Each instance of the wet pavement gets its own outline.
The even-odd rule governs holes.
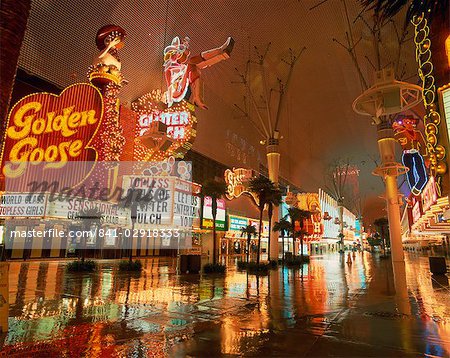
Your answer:
[[[390,261],[365,252],[354,255],[352,264],[346,263],[347,255],[332,254],[313,256],[310,264],[300,269],[279,268],[262,277],[236,271],[232,258],[228,263],[227,275],[176,275],[174,261],[163,258],[144,259],[144,270],[141,274],[119,273],[116,261],[102,261],[100,272],[89,274],[74,274],[65,272],[66,262],[58,261],[11,262],[9,276],[10,293],[9,332],[1,338],[3,346],[0,355],[11,357],[148,357],[171,356],[175,357],[252,356],[273,356],[320,357],[324,356],[397,357],[450,357],[450,290],[446,279],[434,280],[429,274],[427,257],[406,253],[406,281],[409,289],[403,296],[395,293]]]

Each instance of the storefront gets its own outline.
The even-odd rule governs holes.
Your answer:
[[[339,251],[339,236],[340,232],[339,209],[338,202],[322,189],[319,189],[319,198],[324,220],[324,227],[323,236],[321,240],[321,245],[318,246],[322,251],[327,250],[332,251]],[[361,223],[357,220],[355,215],[351,211],[344,207],[343,210],[343,223],[344,245],[345,249],[349,249],[362,245],[361,238]]]
[[[404,239],[403,243],[406,248],[413,247],[422,248],[437,245],[447,245],[450,237],[450,219],[447,214],[450,207],[450,201],[448,196],[440,197],[439,199],[434,177],[430,177],[420,196],[410,196],[407,208],[408,221],[410,225],[409,234]]]
[[[247,234],[242,233],[242,229],[249,225],[255,227],[256,235],[251,235],[250,244],[250,254],[256,254],[257,250],[259,229],[259,220],[235,215],[228,215],[228,228],[221,242],[221,253],[227,255],[244,255],[247,253],[248,239]],[[263,255],[268,253],[268,241],[269,225],[268,221],[263,221],[263,229],[261,233],[261,252]]]
[[[228,255],[242,255],[246,253],[247,247],[247,238],[245,234],[243,235],[241,230],[249,225],[247,218],[232,215],[228,215],[228,229],[225,234],[221,241],[221,254]]]
[[[0,198],[0,217],[5,220],[5,225],[1,227],[5,237],[6,257],[12,259],[79,257],[82,249],[85,257],[104,258],[116,258],[134,256],[167,255],[165,250],[175,254],[182,249],[193,249],[199,245],[199,216],[200,200],[193,188],[193,183],[174,177],[166,176],[162,182],[169,183],[171,195],[167,195],[157,201],[142,205],[137,205],[135,209],[121,202],[90,199],[85,197],[55,195],[49,192],[35,193],[4,193]],[[135,176],[131,177],[135,182],[148,182],[148,177]],[[123,176],[124,181],[130,177]]]
[[[0,216],[6,219],[5,234],[7,238],[6,253],[7,258],[16,259],[39,258],[52,258],[77,256],[82,240],[84,243],[87,257],[115,257],[120,254],[116,250],[123,238],[122,228],[130,225],[129,213],[115,203],[111,203],[74,197],[63,200],[51,201],[51,194],[3,194],[0,200]],[[83,217],[84,213],[97,216],[87,220]]]
[[[202,221],[202,228],[200,233],[201,243],[201,250],[202,254],[210,263],[213,257],[214,246],[213,241],[213,225],[212,204],[212,200],[209,196],[204,198]],[[217,209],[215,225],[217,249],[221,253],[221,241],[225,234],[226,228],[226,203],[224,199],[217,199]]]

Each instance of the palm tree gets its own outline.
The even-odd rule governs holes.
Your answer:
[[[84,231],[81,236],[82,243],[81,256],[81,261],[84,262],[86,254],[86,236],[87,232],[91,229],[94,224],[98,230],[101,224],[102,216],[102,212],[97,208],[90,208],[82,210],[79,214],[79,219],[83,226]]]
[[[310,211],[304,210],[298,210],[300,211],[299,216],[300,214],[300,222],[299,220],[300,228],[300,233],[299,231],[300,237],[300,244],[301,252],[300,257],[301,255],[301,260],[303,260],[303,239],[305,234],[307,234],[307,232],[304,228],[304,224],[306,219],[310,218],[312,213]]]
[[[247,252],[246,256],[247,260],[246,260],[248,264],[249,260],[249,257],[251,241],[251,236],[256,237],[257,233],[255,226],[251,225],[247,225],[247,226],[241,228],[241,236],[242,238],[245,234],[247,237]]]
[[[201,194],[201,206],[203,210],[204,198],[206,197],[210,197],[212,201],[213,230],[213,264],[217,264],[217,254],[216,231],[216,227],[217,205],[217,200],[221,198],[226,194],[227,188],[226,183],[222,181],[218,181],[211,179],[209,179],[204,182],[202,186],[200,196]]]
[[[260,258],[260,247],[261,243],[262,223],[262,219],[264,208],[267,203],[267,199],[268,199],[272,192],[276,190],[275,184],[269,179],[263,176],[259,176],[251,179],[249,183],[249,191],[256,194],[258,198],[258,207],[260,212],[259,225],[258,245],[257,252],[257,263],[259,266]]]
[[[295,254],[295,239],[296,235],[299,235],[300,239],[301,258],[303,261],[303,238],[306,233],[304,229],[304,220],[309,218],[311,216],[311,212],[306,210],[302,210],[295,207],[291,207],[288,209],[288,213],[285,217],[285,219],[289,218],[291,225],[291,232],[293,233],[294,247],[294,256]],[[296,230],[295,225],[296,222],[299,222],[300,230],[298,231]]]
[[[273,231],[280,232],[280,233],[282,240],[282,257],[283,263],[285,258],[284,241],[285,236],[290,234],[291,230],[291,223],[287,220],[285,218],[281,218],[279,222],[275,222],[273,229]]]
[[[288,212],[283,219],[289,222],[291,226],[290,233],[292,233],[293,241],[293,255],[296,256],[295,241],[297,230],[296,232],[295,223],[296,222],[300,220],[300,209],[299,209],[295,207],[288,207]]]
[[[375,220],[373,223],[380,235],[383,248],[384,255],[386,255],[387,238],[389,237],[389,223],[387,218],[383,217]]]
[[[449,4],[449,0],[414,0],[410,1],[406,0],[360,0],[363,6],[365,11],[372,11],[384,21],[390,19],[400,12],[404,7],[408,6],[405,18],[405,22],[408,23],[416,16],[420,16],[423,14],[431,21],[434,15],[445,14]]]
[[[274,206],[278,207],[282,202],[282,195],[281,191],[277,188],[276,188],[272,191],[270,191],[266,199],[268,207],[269,226],[268,241],[268,260],[270,263],[270,250],[271,238],[272,224],[273,208]],[[278,258],[277,256],[276,261]]]

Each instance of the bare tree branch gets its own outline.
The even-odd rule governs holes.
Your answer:
[[[255,109],[257,115],[259,119],[266,138],[269,138],[269,133],[266,127],[258,106],[254,98],[253,93],[249,85],[248,81],[246,77],[246,73],[245,75],[239,72],[239,71],[236,67],[235,69],[241,79],[241,83],[247,88],[251,102],[253,105]]]
[[[306,47],[303,47],[298,54],[299,55],[295,55],[293,50],[291,48],[289,49],[290,55],[290,62],[287,64],[291,67],[289,67],[289,72],[287,76],[287,79],[281,91],[280,92],[280,97],[277,109],[277,113],[276,113],[274,129],[275,131],[277,130],[281,115],[281,109],[283,108],[285,100],[285,94],[288,90],[294,68],[298,60],[302,54],[306,49]]]

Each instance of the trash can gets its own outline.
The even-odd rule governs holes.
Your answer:
[[[201,268],[201,256],[199,255],[189,255],[188,263],[188,267],[189,273],[194,273],[196,274],[200,272]]]
[[[433,275],[445,275],[447,271],[446,262],[445,257],[429,257],[429,262],[430,270]]]
[[[180,260],[179,269],[181,273],[186,273],[189,269],[189,255],[180,255]]]

